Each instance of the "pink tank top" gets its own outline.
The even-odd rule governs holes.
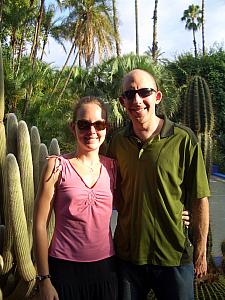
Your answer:
[[[88,262],[100,260],[114,255],[114,250],[110,225],[110,220],[112,212],[113,195],[113,191],[115,187],[116,167],[115,160],[102,156],[100,157],[101,165],[101,169],[99,177],[96,183],[91,188],[87,187],[83,180],[76,171],[73,165],[63,156],[58,156],[61,166],[61,178],[57,186],[54,202],[55,220],[55,229],[49,249],[49,255],[61,259],[82,262]]]

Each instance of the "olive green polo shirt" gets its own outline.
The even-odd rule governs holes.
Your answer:
[[[164,124],[160,134],[148,140],[144,144],[134,135],[131,124],[116,133],[109,146],[109,155],[117,159],[118,165],[118,187],[120,196],[117,200],[118,220],[114,239],[117,255],[122,259],[138,264],[151,264],[165,266],[177,266],[191,262],[193,255],[193,247],[188,238],[187,230],[182,221],[182,211],[199,198],[210,196],[209,186],[202,154],[200,147],[193,132],[188,128],[172,122],[165,118]]]

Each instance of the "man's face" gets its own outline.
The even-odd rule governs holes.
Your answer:
[[[160,91],[157,91],[157,87],[153,77],[149,74],[141,70],[136,70],[132,72],[124,79],[123,90],[123,97],[121,101],[122,105],[125,107],[128,114],[132,122],[135,123],[143,124],[151,122],[155,115],[155,105],[159,103],[161,99],[162,95]],[[134,92],[135,89],[138,92]]]

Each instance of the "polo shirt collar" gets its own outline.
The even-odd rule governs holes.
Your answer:
[[[160,138],[165,138],[173,135],[174,133],[174,122],[170,121],[165,115],[160,115],[159,117],[163,119],[164,119],[164,121],[162,129],[160,133]],[[128,137],[135,137],[135,134],[133,128],[132,122],[130,121],[126,127],[124,133],[125,136]]]

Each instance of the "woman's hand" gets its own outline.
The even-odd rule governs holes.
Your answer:
[[[190,215],[188,210],[184,210],[182,213],[182,219],[185,226],[188,227],[190,224]]]
[[[46,279],[44,280],[39,282],[38,284],[39,288],[39,292],[40,298],[42,300],[59,300],[58,294],[57,293],[55,289],[50,280],[51,279]]]

